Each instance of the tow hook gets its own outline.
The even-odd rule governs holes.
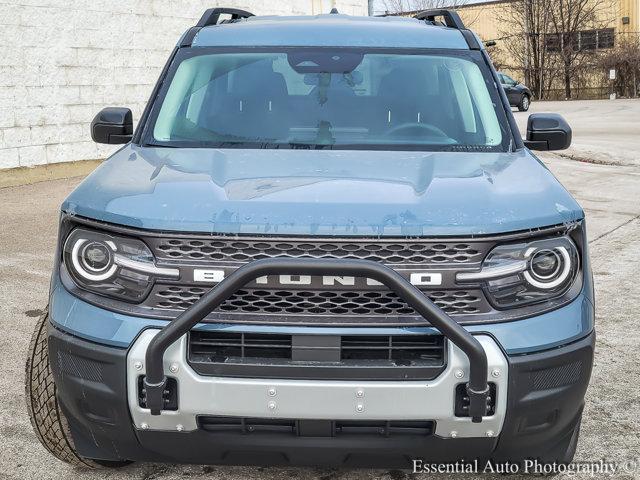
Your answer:
[[[165,375],[160,383],[149,383],[146,376],[144,379],[144,387],[146,391],[147,402],[147,406],[150,410],[151,415],[160,415],[162,410],[164,409],[164,392],[167,386],[167,378]]]
[[[469,384],[467,384],[466,389],[469,399],[469,413],[473,423],[482,423],[482,418],[487,412],[487,406],[490,389],[489,385],[487,385],[485,390],[481,391],[476,391],[471,388]]]

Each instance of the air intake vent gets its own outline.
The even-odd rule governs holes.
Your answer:
[[[434,422],[417,420],[403,421],[370,420],[358,421],[303,420],[209,416],[199,416],[198,421],[199,428],[208,432],[223,433],[257,434],[264,433],[277,433],[293,436],[315,436],[336,437],[349,435],[390,436],[404,435],[423,436],[432,435],[434,430]]]
[[[342,336],[341,342],[342,360],[387,360],[392,361],[398,365],[410,365],[417,362],[441,361],[442,357],[444,340],[442,336],[429,335],[421,336]]]
[[[291,359],[292,337],[288,335],[274,335],[216,332],[192,332],[190,336],[190,350],[191,358],[198,358],[213,362],[225,362],[237,359]]]
[[[446,351],[444,337],[440,335],[360,335],[356,336],[255,334],[212,331],[192,331],[189,335],[189,362],[198,373],[205,375],[260,378],[350,379],[378,379],[382,380],[431,379],[441,373],[446,364]]]

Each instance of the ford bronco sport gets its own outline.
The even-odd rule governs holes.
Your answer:
[[[570,462],[575,451],[594,351],[594,301],[583,210],[531,151],[569,147],[572,132],[561,117],[550,114],[531,115],[523,142],[493,66],[481,42],[451,10],[426,11],[413,18],[355,17],[334,13],[309,17],[257,17],[241,10],[218,8],[207,11],[197,25],[181,36],[134,131],[130,109],[106,108],[97,115],[91,126],[95,142],[124,145],[74,190],[62,205],[56,258],[47,313],[36,327],[27,364],[27,404],[34,428],[44,446],[56,457],[76,465],[117,467],[130,461],[411,467],[411,459],[437,463],[464,460]]]

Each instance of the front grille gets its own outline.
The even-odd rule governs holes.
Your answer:
[[[417,316],[416,312],[393,292],[384,290],[372,291],[329,291],[245,289],[239,291],[217,308],[219,312],[268,315],[361,316],[367,317],[382,316]],[[451,315],[477,314],[487,312],[490,308],[480,290],[429,290],[424,293],[438,306],[447,313]],[[169,310],[185,310],[195,303],[208,290],[202,287],[174,286],[157,286],[152,293],[152,308]]]
[[[226,277],[237,268],[254,260],[270,258],[356,259],[376,261],[396,269],[406,278],[413,274],[437,274],[440,283],[425,284],[419,287],[436,305],[449,315],[460,317],[460,321],[469,321],[494,311],[481,289],[456,285],[455,272],[466,270],[475,271],[495,244],[495,240],[449,240],[410,238],[329,238],[266,236],[202,236],[175,235],[170,237],[152,236],[144,238],[161,265],[181,267],[181,282],[174,284],[155,284],[144,303],[145,310],[163,318],[171,318],[194,305],[215,283],[197,280],[196,271],[221,270]],[[326,284],[322,277],[311,277],[308,283],[292,283],[274,275],[246,285],[207,316],[206,322],[305,325],[319,326],[337,324],[358,326],[369,325],[425,325],[425,320],[393,292],[358,277],[349,284]],[[290,273],[296,282],[295,272]]]
[[[188,360],[196,372],[204,375],[261,378],[299,378],[323,380],[335,379],[374,378],[379,380],[424,379],[435,378],[446,366],[446,344],[442,335],[292,335],[245,333],[195,330],[189,333],[188,348]]]
[[[207,332],[195,331],[190,333],[189,351],[191,360],[223,363],[233,359],[292,359],[292,335],[287,335],[214,332]]]
[[[444,346],[443,337],[438,335],[400,336],[343,336],[341,338],[341,359],[358,361],[375,360],[389,360],[399,365],[408,365],[414,362],[420,362],[429,361],[442,362],[444,357]]]
[[[342,241],[324,240],[320,241],[281,239],[255,239],[239,240],[219,238],[214,239],[162,238],[152,240],[152,247],[157,258],[175,260],[192,260],[214,262],[246,263],[253,260],[276,257],[309,258],[365,259],[390,264],[457,264],[478,262],[483,259],[485,246],[462,242],[449,243],[437,242],[428,242],[417,240],[387,241],[383,239],[359,241]]]
[[[254,434],[280,434],[293,436],[334,437],[350,435],[364,435],[388,437],[402,435],[425,436],[432,435],[434,431],[434,421],[411,420],[407,421],[364,420],[358,421],[305,420],[212,416],[198,416],[198,427],[206,432],[225,433],[237,433],[245,435]]]

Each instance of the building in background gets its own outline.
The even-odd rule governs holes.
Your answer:
[[[194,0],[169,2],[161,0],[78,0],[71,2],[56,0],[37,0],[22,2],[0,0],[0,42],[3,52],[0,56],[0,186],[8,184],[9,169],[42,165],[60,165],[64,162],[101,159],[113,152],[113,147],[100,147],[90,140],[89,125],[94,115],[105,106],[126,106],[132,109],[135,121],[140,115],[163,66],[180,35],[200,17],[207,7],[224,6],[246,9],[256,14],[289,14],[298,15],[328,13],[334,5],[344,14],[367,15],[367,0],[258,0],[228,1]]]
[[[475,31],[484,41],[496,67],[529,86],[536,97],[549,99],[608,98],[612,93],[635,98],[640,90],[640,0],[496,0],[492,1],[450,0],[378,0],[393,8],[392,14],[412,16],[421,10],[406,11],[408,6],[422,9],[435,6],[456,9],[467,26]],[[611,70],[616,70],[615,79],[610,78]]]
[[[459,6],[458,11],[465,23],[490,45],[488,49],[497,67],[529,86],[537,97],[552,99],[579,98],[608,98],[612,92],[618,91],[629,96],[637,96],[637,89],[640,76],[633,72],[628,73],[628,83],[633,85],[629,89],[609,79],[610,63],[617,61],[610,57],[624,57],[625,53],[615,50],[631,44],[633,52],[640,51],[640,0],[499,0]],[[565,8],[565,17],[573,15],[580,19],[573,27],[569,18],[554,18],[562,15],[557,11],[561,2]],[[635,53],[627,53],[630,63],[637,62]]]

